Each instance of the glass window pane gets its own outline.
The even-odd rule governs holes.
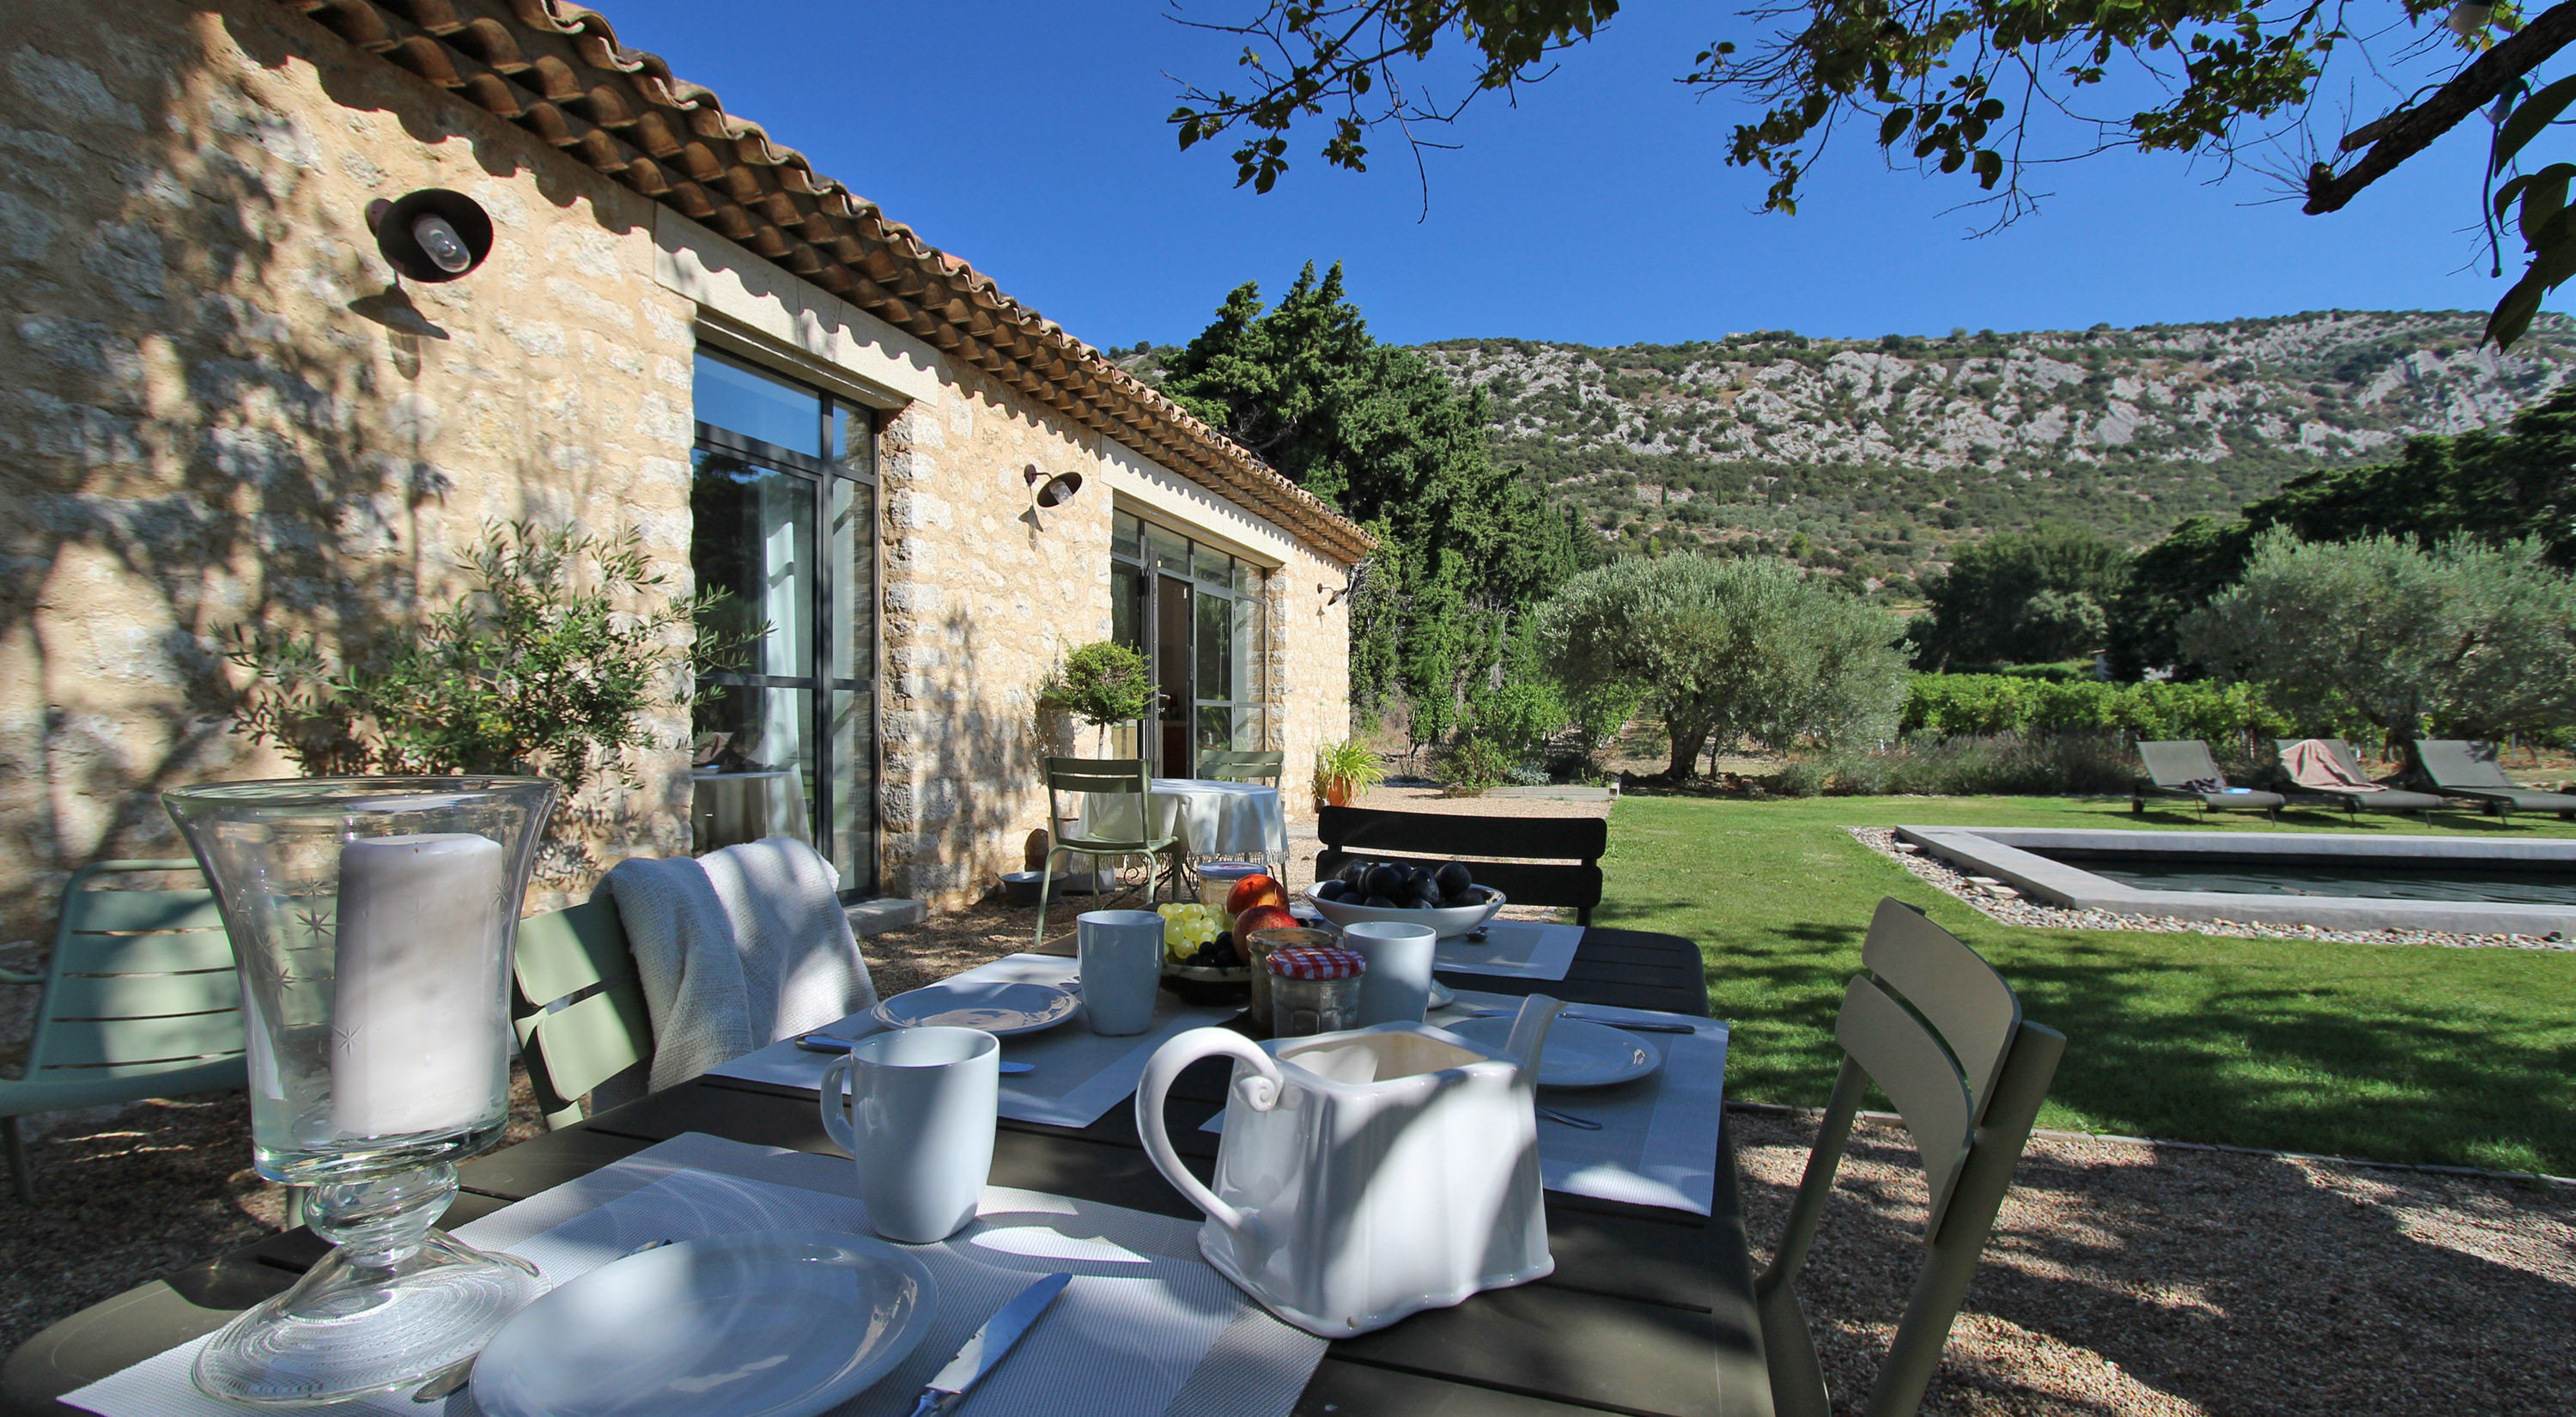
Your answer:
[[[811,480],[702,447],[694,452],[692,563],[700,590],[724,589],[732,598],[709,619],[712,627],[738,633],[766,619],[769,635],[738,667],[748,672],[807,678],[813,674],[815,560],[814,489]]]
[[[1181,538],[1158,527],[1147,525],[1144,529],[1146,546],[1149,557],[1156,567],[1185,577],[1189,572],[1189,544]]]
[[[822,399],[814,393],[700,351],[696,356],[693,385],[694,415],[697,421],[810,456],[822,457]]]
[[[1203,592],[1196,596],[1196,654],[1195,697],[1201,700],[1229,700],[1235,698],[1235,660],[1232,610],[1236,602]]]
[[[832,437],[828,458],[841,470],[851,475],[873,481],[876,472],[873,441],[874,415],[868,408],[835,402],[832,409]]]
[[[843,890],[868,888],[875,884],[874,829],[875,785],[872,694],[852,690],[832,693],[832,752],[836,781],[831,805],[830,846],[826,853],[838,870]]]
[[[833,599],[832,674],[839,679],[874,679],[873,610],[876,601],[873,558],[874,488],[842,477],[831,480],[831,554]]]
[[[1228,697],[1240,701],[1259,701],[1266,698],[1262,676],[1262,603],[1257,600],[1248,598],[1230,602],[1233,622],[1231,640],[1233,692]]]
[[[1264,711],[1256,707],[1238,707],[1233,710],[1233,748],[1240,751],[1260,751],[1266,747],[1262,730]]]
[[[1201,546],[1194,547],[1196,576],[1199,580],[1222,589],[1231,586],[1233,558],[1223,553]]]
[[[1249,562],[1237,559],[1233,561],[1233,587],[1239,594],[1258,594],[1262,588],[1263,573],[1260,568]]]
[[[1122,512],[1113,514],[1113,554],[1141,559],[1142,553],[1142,529],[1139,520],[1134,516]]]
[[[1222,706],[1201,706],[1196,713],[1196,727],[1195,746],[1198,751],[1227,750],[1234,747],[1232,718],[1235,710]],[[1194,766],[1190,775],[1197,775]]]
[[[1111,570],[1112,620],[1112,640],[1145,653],[1149,651],[1145,641],[1147,574],[1142,569],[1113,562]]]
[[[699,755],[713,758],[693,771],[692,852],[700,854],[726,846],[781,834],[812,841],[811,805],[815,795],[812,711],[812,690],[700,684],[691,712]]]

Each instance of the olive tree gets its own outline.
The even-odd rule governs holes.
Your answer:
[[[2377,535],[2343,543],[2309,543],[2276,528],[2257,541],[2243,579],[2179,622],[2182,653],[2224,676],[2267,683],[2273,702],[2305,722],[2359,717],[2404,740],[2425,732],[2484,738],[2576,724],[2576,579],[2548,564],[2536,537],[2489,546],[2462,537],[2430,544]]]
[[[1576,694],[1622,686],[1633,688],[1664,719],[1672,741],[1667,776],[1685,778],[1705,745],[1746,739],[1778,749],[1809,739],[1826,742],[1883,736],[1892,729],[1904,696],[1908,669],[1896,643],[1902,628],[1884,612],[1776,560],[1679,555],[1655,560],[1625,560],[1577,575],[1539,609],[1537,635],[1557,673]]]

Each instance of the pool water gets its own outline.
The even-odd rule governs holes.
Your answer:
[[[2576,869],[2514,869],[2485,865],[2451,867],[2393,863],[2360,868],[2350,861],[2329,863],[2196,853],[2189,856],[2156,857],[2139,853],[2106,853],[2056,850],[2035,853],[2136,889],[2286,896],[2356,897],[2413,900],[2487,902],[2576,906]]]

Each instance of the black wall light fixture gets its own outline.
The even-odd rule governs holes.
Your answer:
[[[1079,472],[1067,472],[1049,476],[1043,473],[1032,464],[1024,469],[1024,483],[1037,488],[1034,497],[1035,505],[1040,508],[1053,508],[1071,500],[1084,484]]]
[[[468,196],[444,189],[423,189],[393,201],[371,202],[366,217],[376,236],[380,253],[404,277],[419,283],[454,281],[479,267],[490,254],[494,239],[493,223],[483,209]]]

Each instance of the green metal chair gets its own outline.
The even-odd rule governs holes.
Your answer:
[[[1807,1322],[1793,1287],[1826,1207],[1857,1109],[1872,1081],[1891,1099],[1918,1149],[1928,1185],[1927,1257],[1865,1407],[1867,1417],[1907,1417],[1917,1412],[2066,1044],[2062,1034],[2023,1019],[2017,995],[1982,958],[1913,908],[1891,898],[1880,902],[1864,946],[1866,973],[1849,981],[1835,1034],[1845,1056],[1774,1262],[1754,1283],[1776,1411],[1784,1417],[1828,1417],[1831,1406]]]
[[[1198,755],[1198,775],[1204,779],[1263,783],[1277,787],[1284,770],[1284,751],[1264,751],[1205,750]]]
[[[1176,835],[1155,836],[1152,832],[1148,767],[1142,759],[1102,760],[1048,756],[1044,765],[1049,801],[1049,819],[1056,833],[1041,871],[1036,931],[1036,946],[1044,945],[1047,906],[1057,857],[1079,854],[1091,857],[1096,871],[1098,857],[1147,860],[1147,903],[1153,903],[1157,865],[1167,863],[1176,898],[1183,866]],[[1065,817],[1059,795],[1065,793],[1135,796],[1137,836],[1134,840],[1062,835]]]
[[[599,1093],[615,1082],[640,1096],[641,1081],[620,1076],[648,1065],[653,1048],[650,1014],[614,900],[603,891],[585,904],[528,917],[519,923],[513,966],[512,1018],[534,1094],[549,1130],[573,1124],[585,1116],[583,1098]]]
[[[33,1203],[34,1190],[19,1128],[21,1116],[246,1086],[244,1027],[234,956],[211,890],[94,890],[99,878],[145,872],[182,872],[203,881],[192,859],[105,861],[75,871],[64,888],[53,950],[41,975],[0,971],[0,984],[43,987],[23,1077],[0,1080],[0,1139],[20,1202]]]

